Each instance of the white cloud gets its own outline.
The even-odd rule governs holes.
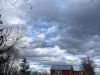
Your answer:
[[[7,23],[10,24],[16,25],[21,24],[23,24],[24,26],[25,22],[26,21],[19,19],[21,18],[16,18],[18,17],[11,19],[9,19]]]
[[[96,58],[96,62],[99,66],[99,57],[98,57],[100,52],[99,50],[100,48],[100,38],[99,40],[100,34],[100,24],[99,26],[100,14],[99,7],[100,3],[99,0],[69,0],[62,0],[64,1],[58,0],[30,0],[32,5],[33,5],[33,9],[31,11],[23,2],[23,0],[19,1],[18,5],[15,7],[10,6],[10,4],[6,4],[8,5],[6,6],[3,0],[1,0],[2,2],[0,6],[0,12],[2,15],[3,22],[6,24],[23,24],[28,25],[25,27],[29,27],[28,31],[26,28],[27,35],[21,39],[25,42],[21,45],[26,45],[27,49],[26,47],[23,51],[22,49],[22,53],[30,57],[32,56],[32,59],[37,61],[38,62],[45,63],[42,65],[49,64],[54,64],[58,62],[61,63],[69,63],[76,64],[80,62],[75,60],[77,60],[81,57],[83,57],[90,54],[90,56]],[[40,28],[43,24],[47,25],[51,26],[50,27],[46,29]],[[33,65],[34,68],[38,67],[40,66]],[[35,27],[32,26],[37,26],[37,28]],[[44,17],[42,18],[39,17]],[[47,36],[48,33],[48,38]]]
[[[65,53],[63,49],[62,51],[58,46],[54,46],[54,48],[37,48],[33,50],[34,52],[40,55],[44,55],[57,56],[61,55]]]

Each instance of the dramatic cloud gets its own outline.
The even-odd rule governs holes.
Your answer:
[[[25,4],[23,0],[18,0],[16,6],[14,7],[9,4],[9,2],[4,2],[6,1],[2,0],[0,2],[1,3],[0,8],[0,12],[2,16],[2,21],[3,19],[4,24],[23,24],[26,28],[25,38],[24,36],[23,40],[25,40],[25,45],[24,49],[21,50],[21,53],[30,58],[30,61],[33,69],[37,67],[40,71],[40,68],[46,68],[51,67],[49,66],[56,63],[61,64],[71,64],[76,65],[79,64],[80,61],[79,60],[80,58],[85,56],[89,56],[94,59],[97,65],[99,66],[100,56],[99,57],[100,47],[100,23],[100,8],[99,10],[100,5],[100,1],[98,0],[29,0],[32,6],[32,9],[31,9],[26,5]],[[41,66],[39,67],[38,65],[41,64]]]

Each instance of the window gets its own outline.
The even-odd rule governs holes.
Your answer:
[[[55,71],[55,75],[62,75],[62,71]]]

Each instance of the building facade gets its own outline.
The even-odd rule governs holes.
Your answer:
[[[75,71],[73,70],[73,66],[71,65],[52,65],[50,70],[51,74],[52,75],[87,75],[87,73],[80,71]]]

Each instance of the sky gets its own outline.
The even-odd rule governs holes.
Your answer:
[[[20,51],[23,56],[27,57],[27,58],[30,63],[30,65],[31,69],[36,70],[49,70],[51,65],[54,64],[66,64],[79,65],[80,63],[80,58],[87,56],[91,57],[94,61],[97,66],[97,69],[99,69],[100,65],[100,24],[100,8],[99,10],[100,4],[100,0],[28,0],[28,2],[24,2],[24,0],[9,0],[0,0],[0,13],[2,16],[3,23],[6,25],[12,25],[14,26],[19,25],[17,26],[23,25],[25,29],[25,34],[23,38],[24,41],[23,48],[20,48]]]

